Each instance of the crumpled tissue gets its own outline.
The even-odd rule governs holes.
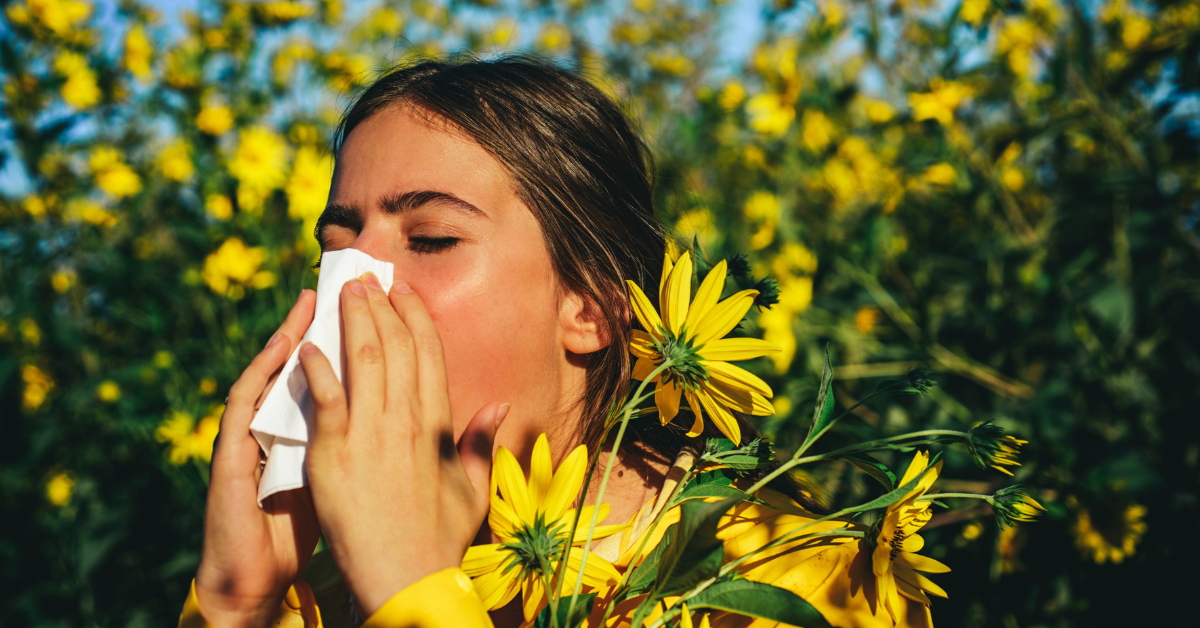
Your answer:
[[[257,496],[260,507],[265,499],[275,493],[305,486],[308,482],[305,461],[309,441],[314,425],[314,409],[305,374],[299,364],[298,351],[293,350],[275,383],[263,401],[250,425],[250,429],[266,456]],[[328,359],[339,381],[343,381],[344,357],[342,347],[342,326],[339,294],[344,284],[368,271],[376,275],[385,291],[389,289],[393,281],[393,264],[375,259],[355,248],[323,253],[321,260],[314,319],[301,341],[314,343]]]

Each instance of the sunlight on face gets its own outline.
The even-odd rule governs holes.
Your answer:
[[[318,224],[323,251],[354,248],[395,265],[394,280],[407,282],[423,299],[439,331],[444,347],[452,415],[456,440],[477,410],[491,401],[512,402],[512,409],[498,440],[521,448],[561,412],[562,401],[575,376],[566,360],[559,336],[559,307],[554,270],[538,223],[529,208],[520,201],[502,164],[469,137],[418,117],[406,108],[390,108],[359,124],[342,145],[327,207]]]

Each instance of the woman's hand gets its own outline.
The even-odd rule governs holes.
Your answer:
[[[277,373],[312,322],[316,300],[314,291],[304,290],[276,334],[231,388],[212,461],[202,557],[195,581],[197,599],[203,616],[215,626],[265,626],[278,612],[285,593],[312,554],[320,534],[308,489],[299,489],[277,493],[266,500],[262,509],[257,505],[260,447],[248,429],[257,405],[265,395]]]
[[[395,593],[431,573],[458,565],[488,512],[491,457],[496,429],[509,407],[493,402],[477,412],[456,446],[454,442],[441,340],[421,298],[399,280],[387,294],[372,273],[346,283],[341,295],[348,391],[338,382],[325,356],[309,342],[298,349],[316,409],[316,424],[306,462],[318,519],[334,558],[366,617],[374,613]]]

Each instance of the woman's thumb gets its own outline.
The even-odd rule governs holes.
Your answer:
[[[469,423],[458,444],[458,452],[465,471],[478,499],[485,505],[490,498],[489,493],[493,448],[497,430],[508,414],[510,407],[509,403],[498,404],[494,402],[480,409]]]

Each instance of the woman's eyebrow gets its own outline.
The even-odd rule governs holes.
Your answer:
[[[390,214],[396,214],[411,211],[424,205],[436,202],[446,204],[465,212],[485,217],[488,215],[474,205],[450,193],[430,190],[415,190],[402,193],[396,193],[385,195],[379,199],[378,204],[383,211]]]
[[[334,225],[348,228],[359,232],[364,224],[360,208],[352,205],[337,203],[328,204],[317,220],[313,235],[323,249],[325,244],[321,234],[325,227]]]

